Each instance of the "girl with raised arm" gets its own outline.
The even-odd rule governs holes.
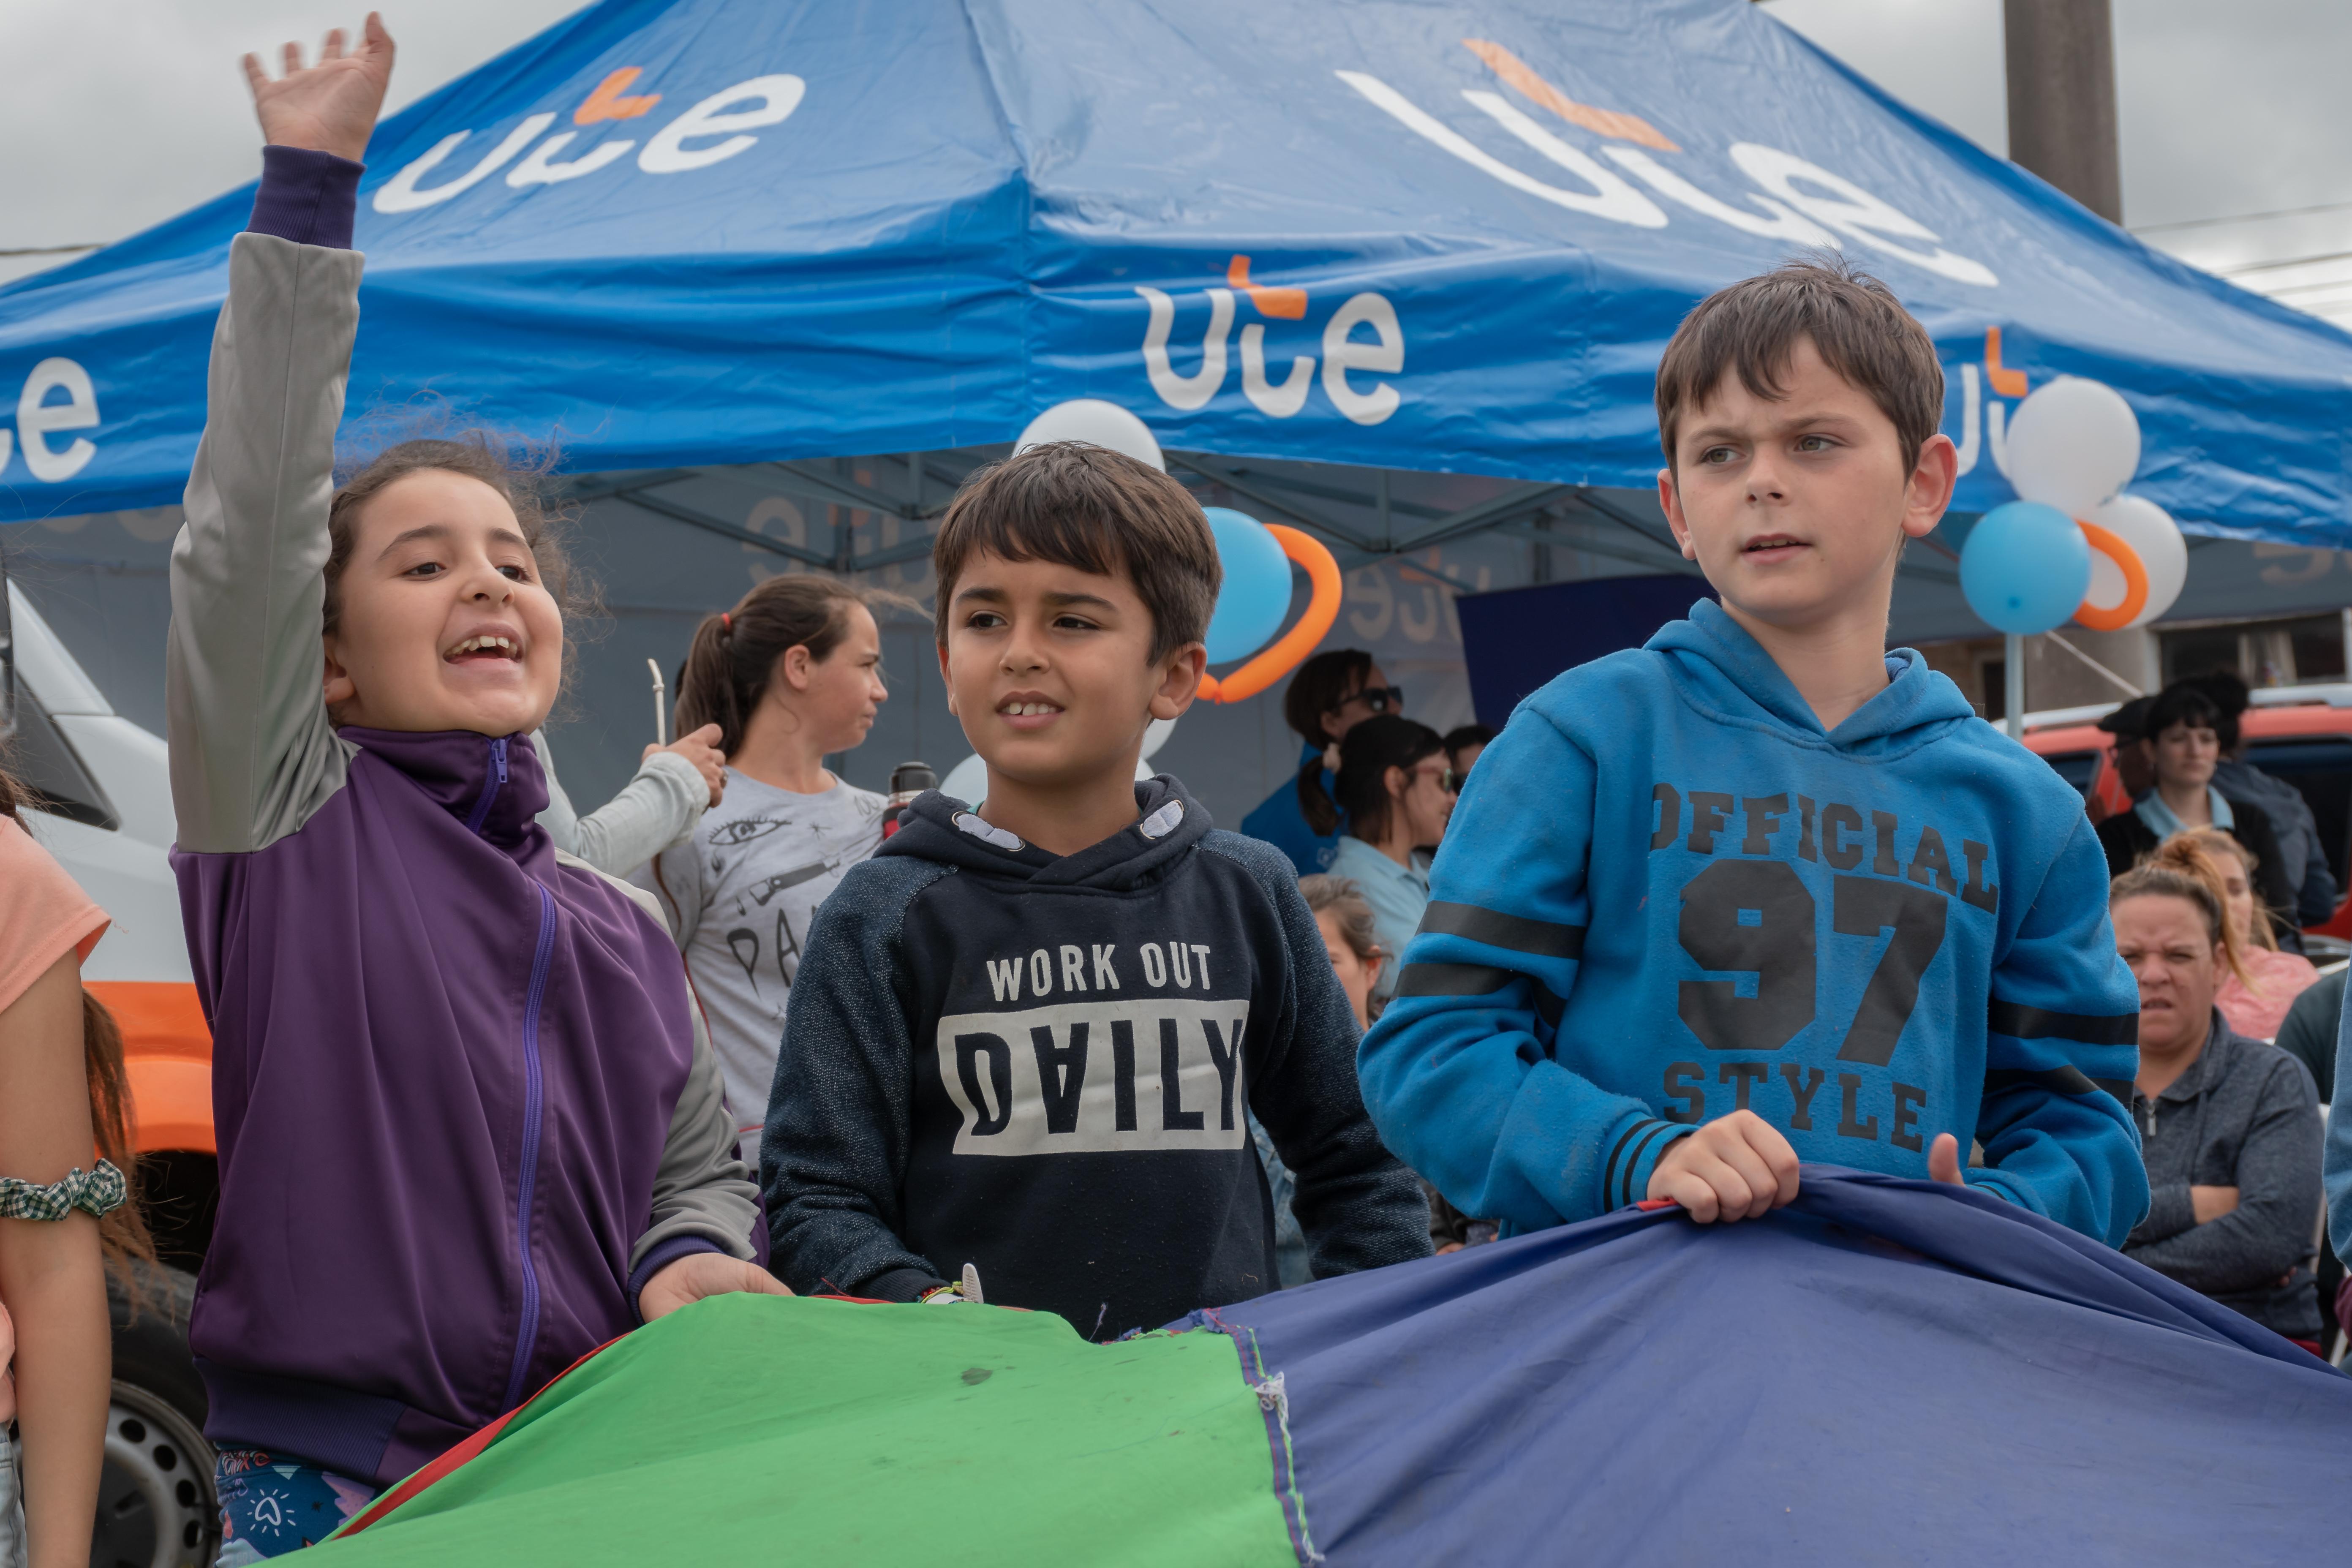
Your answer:
[[[547,795],[530,738],[557,698],[564,660],[564,563],[547,510],[487,438],[399,445],[339,492],[331,478],[362,268],[351,239],[362,157],[386,86],[394,44],[373,14],[356,50],[333,33],[313,68],[289,44],[279,80],[246,61],[268,147],[250,231],[236,238],[210,364],[208,415],[172,562],[169,718],[179,880],[197,984],[214,1034],[218,1222],[196,1294],[190,1340],[211,1397],[207,1434],[220,1449],[226,1563],[247,1562],[319,1541],[365,1499],[528,1397],[576,1358],[634,1326],[710,1293],[782,1289],[751,1260],[754,1199],[677,957],[651,900],[558,852],[534,820]]]

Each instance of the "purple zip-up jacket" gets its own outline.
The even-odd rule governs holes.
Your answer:
[[[674,945],[642,895],[557,851],[535,819],[549,794],[530,738],[333,729],[322,706],[320,633],[333,447],[357,315],[358,253],[303,239],[347,240],[357,164],[273,147],[252,232],[236,238],[211,362],[208,416],[172,563],[169,709],[178,878],[195,978],[212,1030],[220,1205],[189,1335],[211,1398],[207,1436],[386,1486],[520,1402],[581,1355],[636,1324],[636,1290],[661,1266],[692,1249],[750,1257],[757,1207]]]

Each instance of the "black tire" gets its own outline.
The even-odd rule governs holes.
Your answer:
[[[175,1268],[133,1265],[137,1277],[130,1289],[110,1277],[109,1291],[113,1327],[113,1394],[108,1420],[105,1463],[90,1560],[93,1568],[210,1568],[218,1551],[218,1510],[214,1480],[214,1452],[202,1435],[208,1403],[203,1384],[193,1366],[186,1334],[194,1280]]]

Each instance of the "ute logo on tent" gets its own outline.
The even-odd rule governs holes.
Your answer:
[[[1176,372],[1168,349],[1177,310],[1174,300],[1158,288],[1133,286],[1150,310],[1142,350],[1147,375],[1154,393],[1169,406],[1186,412],[1201,409],[1221,390],[1228,371],[1228,345],[1239,295],[1247,295],[1255,312],[1266,320],[1302,321],[1308,315],[1309,295],[1305,289],[1253,284],[1248,256],[1235,254],[1228,264],[1225,287],[1207,289],[1212,312],[1200,349],[1200,369],[1188,375]],[[1359,385],[1349,380],[1349,372],[1392,376],[1403,370],[1405,341],[1396,310],[1385,295],[1366,290],[1347,299],[1331,315],[1321,332],[1322,385],[1332,405],[1350,422],[1367,426],[1381,424],[1395,412],[1402,400],[1397,389],[1382,381]],[[1254,407],[1272,418],[1290,418],[1302,410],[1313,387],[1317,360],[1313,355],[1294,355],[1281,382],[1268,380],[1263,321],[1244,325],[1240,338],[1243,392]],[[1353,337],[1360,327],[1376,334],[1370,342]]]
[[[1507,185],[1568,210],[1638,228],[1664,228],[1671,219],[1654,196],[1746,234],[1801,247],[1842,247],[1849,240],[1961,283],[1997,288],[2000,279],[1987,266],[1945,247],[1936,232],[1852,181],[1790,153],[1753,142],[1734,142],[1727,151],[1731,163],[1761,190],[1740,193],[1759,212],[1720,200],[1652,154],[1683,155],[1683,149],[1637,115],[1599,109],[1571,100],[1505,47],[1487,40],[1465,37],[1462,43],[1523,99],[1568,123],[1608,141],[1601,152],[1616,170],[1563,139],[1507,99],[1490,90],[1464,89],[1462,98],[1520,142],[1576,179],[1584,189],[1570,188],[1536,177],[1498,158],[1379,78],[1359,70],[1335,70],[1338,79],[1414,133]],[[1619,169],[1649,188],[1639,190]]]
[[[465,173],[428,187],[423,184],[473,135],[470,129],[450,133],[374,192],[372,206],[381,215],[414,211],[451,200],[490,177],[530,148],[504,177],[507,185],[520,189],[570,181],[604,170],[635,150],[637,169],[649,174],[667,174],[708,167],[750,149],[758,139],[745,132],[782,122],[797,109],[805,92],[805,81],[794,74],[772,74],[744,80],[705,98],[656,131],[640,148],[635,137],[609,138],[571,159],[560,157],[583,132],[571,129],[538,140],[559,118],[555,112],[530,113]],[[575,127],[643,118],[660,103],[662,94],[625,95],[642,73],[636,67],[610,73],[572,114]]]

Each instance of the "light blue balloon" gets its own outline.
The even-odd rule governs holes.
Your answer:
[[[2078,523],[2059,509],[2032,501],[2014,501],[1985,512],[1968,537],[1961,552],[1960,581],[1968,605],[1982,619],[2004,634],[2036,635],[2051,631],[2069,619],[2082,605],[2089,588],[2092,566],[2089,542]]]
[[[1205,638],[1209,663],[1219,664],[1246,658],[1273,638],[1280,629],[1292,598],[1291,565],[1273,534],[1259,521],[1230,508],[1210,507],[1203,510],[1214,535],[1224,577]]]

